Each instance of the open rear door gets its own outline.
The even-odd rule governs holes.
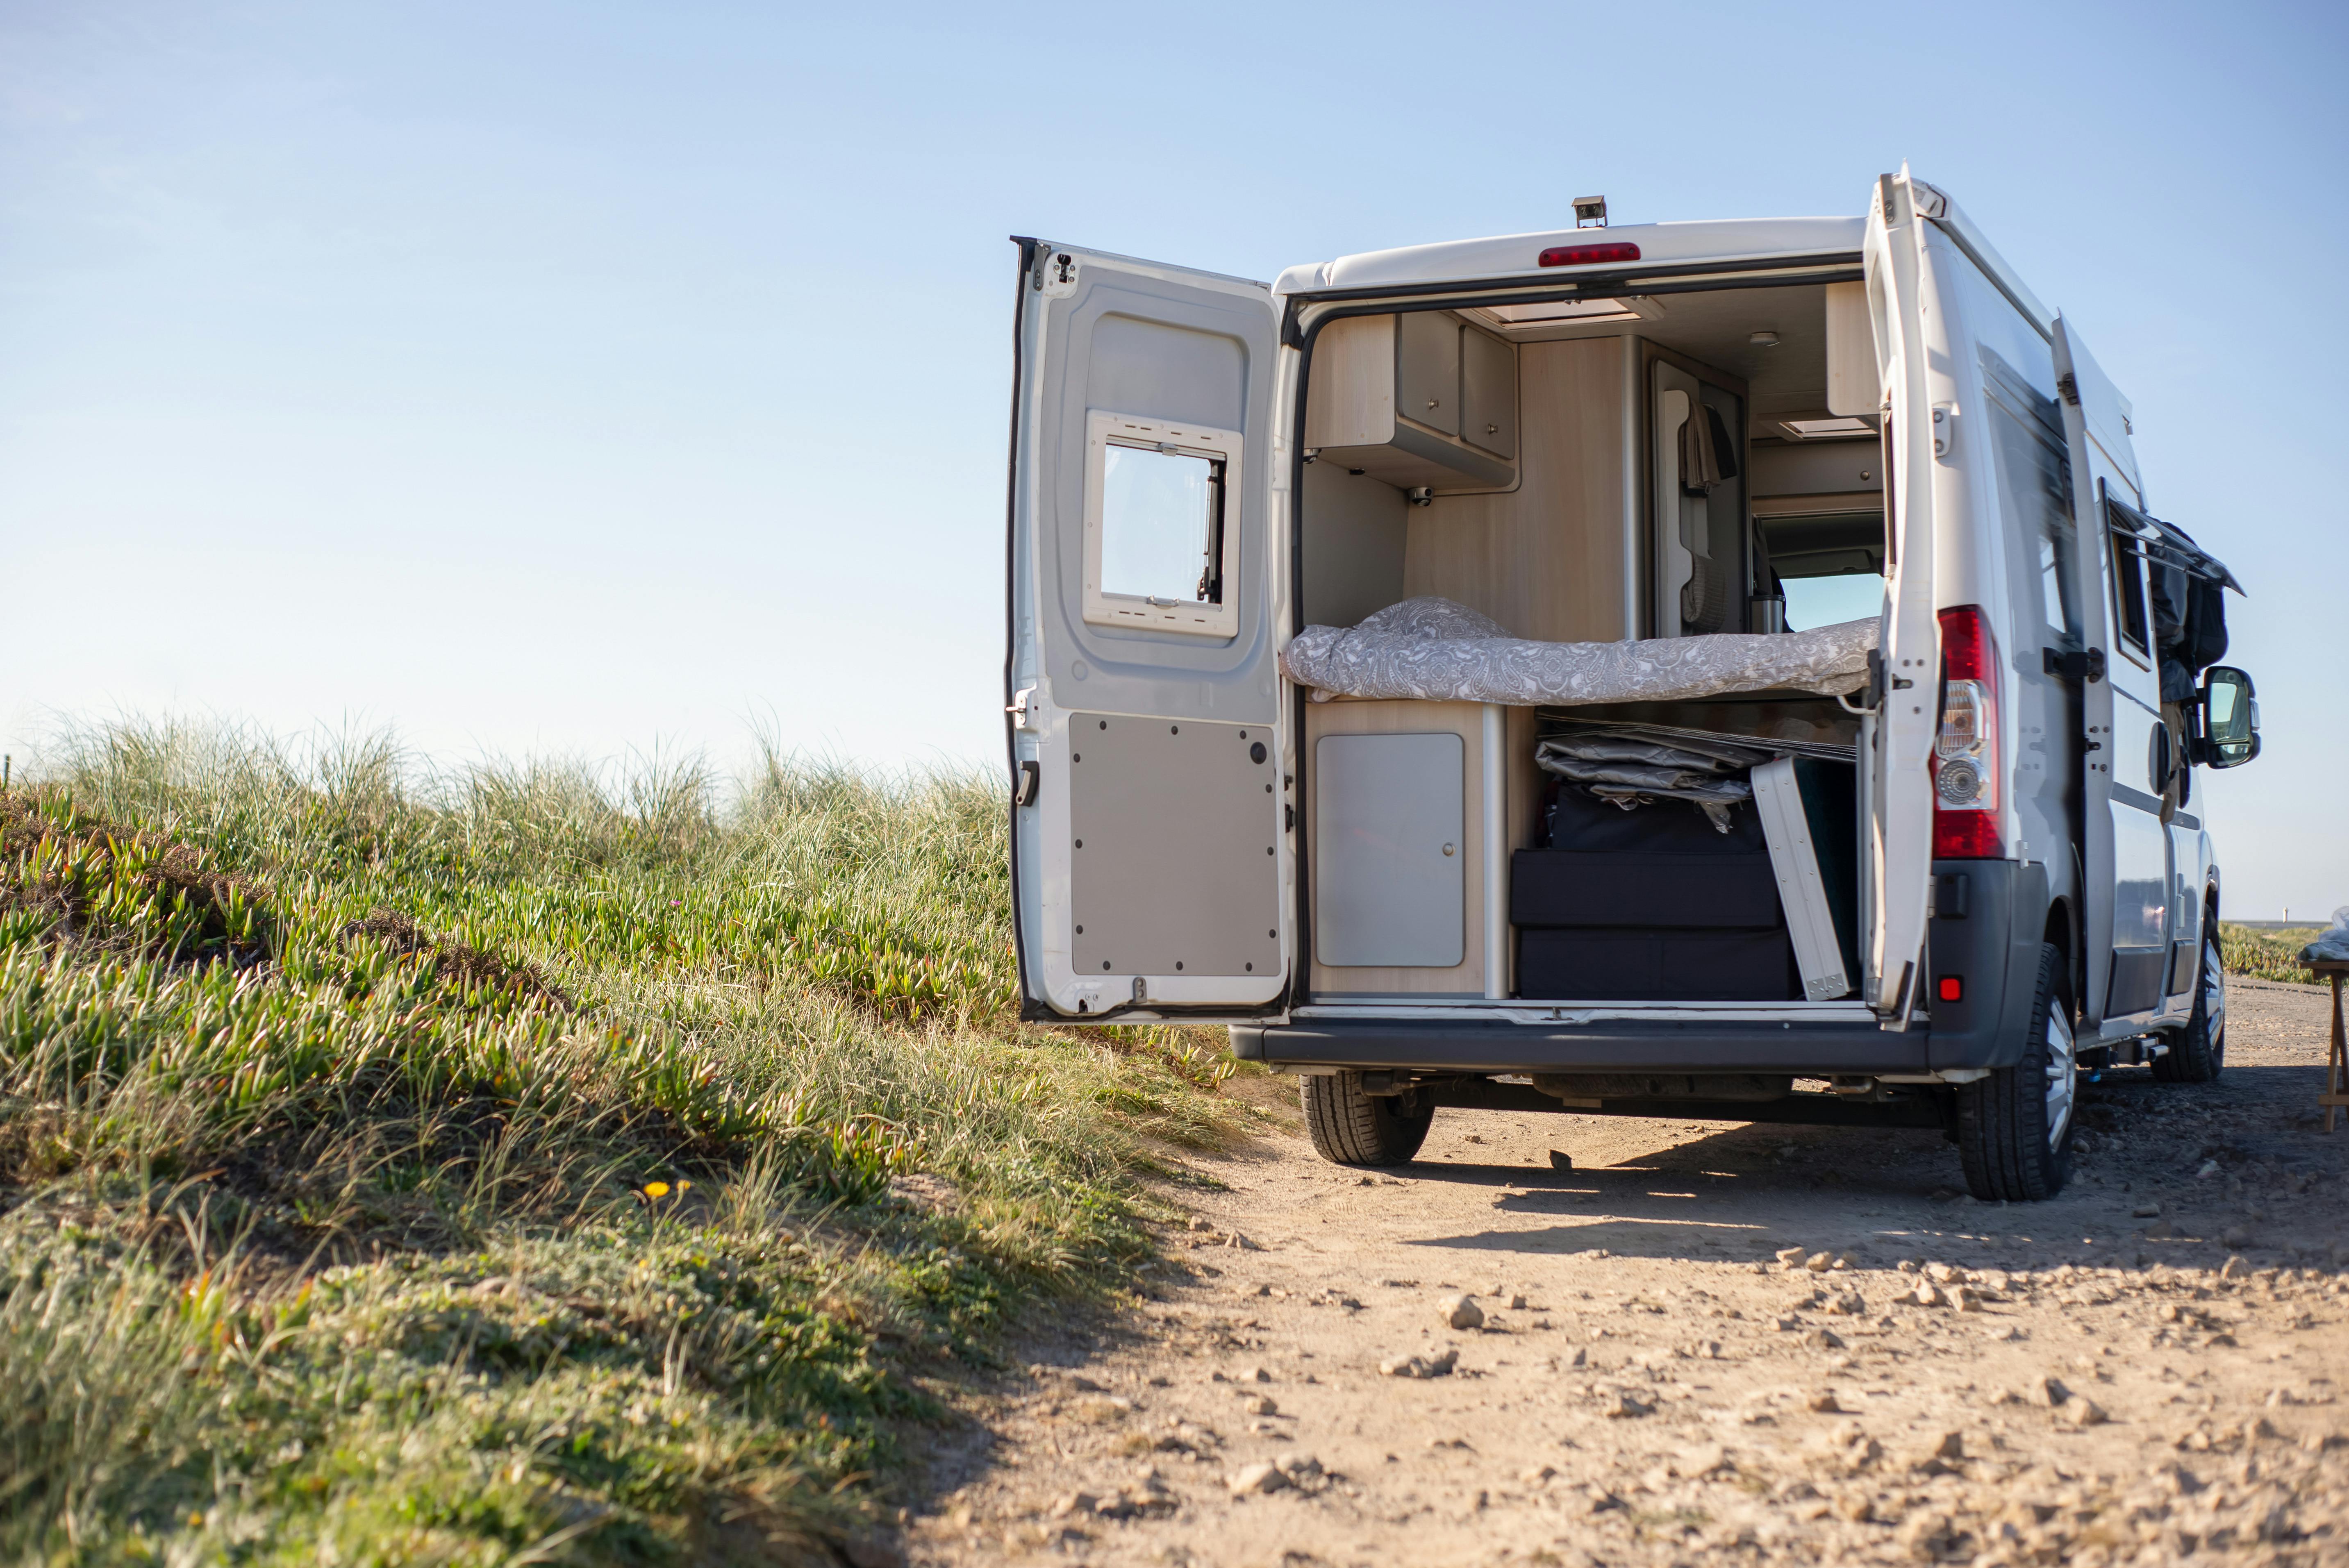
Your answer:
[[[2116,583],[2133,579],[2135,562],[2115,560],[2113,530],[2104,501],[2108,494],[2137,509],[2144,505],[2126,402],[2070,325],[2059,315],[2053,341],[2060,405],[2069,450],[2070,487],[2078,544],[2072,556],[2085,654],[2082,690],[2083,871],[2081,1016],[2093,1027],[2109,1016],[2148,1010],[2158,1003],[2168,934],[2167,844],[2160,800],[2143,777],[2149,731],[2160,724],[2158,686],[2149,641],[2140,625],[2135,644],[2116,622]]]
[[[1208,1021],[1254,1018],[1278,1007],[1289,971],[1289,771],[1278,665],[1288,455],[1273,438],[1278,316],[1267,284],[1021,240],[1009,530],[1009,714],[1015,919],[1024,1016],[1069,1020],[1175,1017]]]
[[[1888,581],[1880,641],[1881,677],[1868,778],[1871,873],[1868,999],[1888,1028],[1905,1029],[1915,1011],[1921,975],[1932,846],[1931,751],[1939,721],[1940,643],[1934,593],[1934,548],[1940,464],[1951,448],[1954,403],[1946,368],[1952,361],[1928,242],[1927,216],[1942,201],[1928,186],[1913,185],[1905,168],[1878,180],[1865,233],[1865,277],[1884,398]]]

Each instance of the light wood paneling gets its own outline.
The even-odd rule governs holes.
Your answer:
[[[1520,637],[1547,641],[1612,641],[1624,637],[1623,544],[1626,338],[1527,344],[1519,349],[1519,486],[1506,493],[1436,497],[1429,507],[1413,509],[1406,548],[1406,596],[1438,594],[1480,610]]]
[[[1304,442],[1309,449],[1367,447],[1389,441],[1394,432],[1395,316],[1384,315],[1341,318],[1327,325],[1314,339]]]
[[[1515,468],[1492,446],[1513,447],[1516,424],[1515,347],[1464,324],[1450,312],[1339,318],[1316,336],[1308,387],[1305,443],[1320,459],[1404,490],[1423,486],[1441,490],[1502,489],[1515,484]],[[1482,422],[1498,428],[1475,445],[1464,441],[1460,423],[1467,383],[1461,356],[1474,339]]]
[[[1309,803],[1316,798],[1313,773],[1320,738],[1327,735],[1445,733],[1461,737],[1464,760],[1464,797],[1467,807],[1462,851],[1464,861],[1464,940],[1463,963],[1447,968],[1421,968],[1311,965],[1311,992],[1321,996],[1413,994],[1480,997],[1484,995],[1484,827],[1478,808],[1483,789],[1482,704],[1361,699],[1306,705],[1306,745],[1298,798]],[[1505,815],[1512,850],[1531,844],[1544,781],[1533,760],[1537,713],[1531,708],[1506,709],[1507,781]],[[1315,827],[1309,813],[1306,825],[1309,836]],[[1508,944],[1513,967],[1514,941]]]

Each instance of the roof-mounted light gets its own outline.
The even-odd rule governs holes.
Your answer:
[[[1538,264],[1543,267],[1576,266],[1639,261],[1640,257],[1640,246],[1634,242],[1618,242],[1558,246],[1545,249],[1538,255]]]

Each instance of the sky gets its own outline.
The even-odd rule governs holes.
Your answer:
[[[64,723],[129,715],[235,719],[283,735],[386,727],[432,758],[744,756],[758,731],[792,749],[877,766],[999,764],[1013,232],[1268,280],[1286,265],[1393,245],[1570,226],[1572,196],[1606,192],[1615,222],[1861,212],[1875,176],[1901,163],[1952,194],[2131,397],[2152,510],[2189,528],[2243,580],[2231,657],[2260,683],[2266,754],[2249,769],[2200,779],[2237,916],[2349,905],[2348,504],[2337,473],[2344,413],[2344,17],[2337,5],[1193,5],[1092,8],[316,0],[5,0],[0,36],[0,748],[34,757]]]

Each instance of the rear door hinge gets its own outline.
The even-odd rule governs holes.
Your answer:
[[[2103,649],[2091,647],[2084,651],[2061,652],[2054,648],[2043,648],[2043,665],[2044,673],[2073,680],[2084,680],[2091,685],[2103,680],[2106,673],[2106,659]]]
[[[1067,297],[1076,291],[1076,263],[1071,255],[1050,246],[1039,247],[1032,278],[1032,288],[1049,298]]]

